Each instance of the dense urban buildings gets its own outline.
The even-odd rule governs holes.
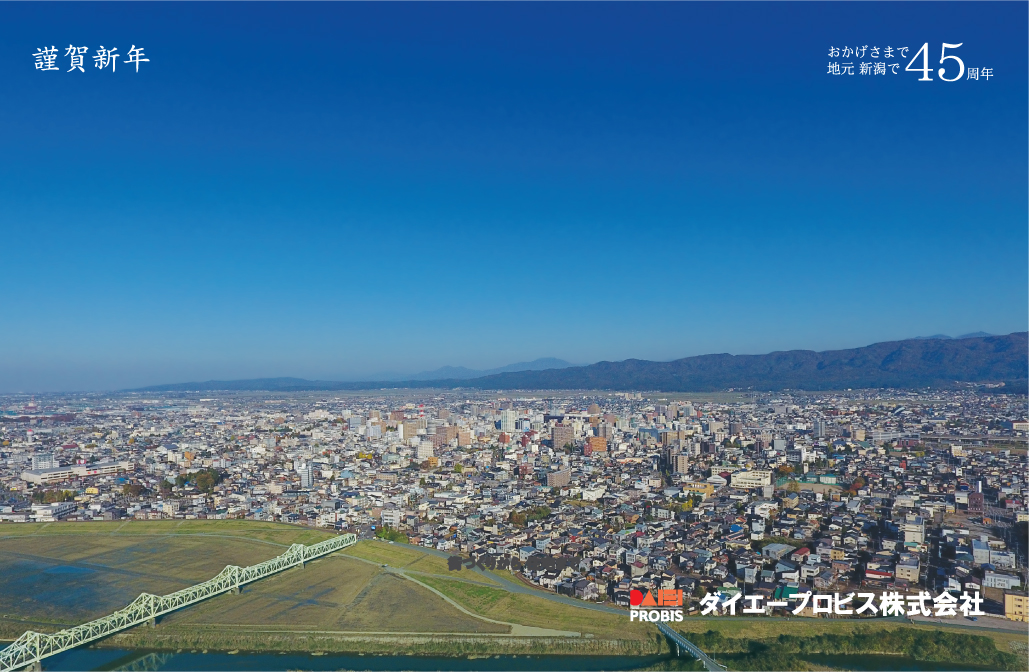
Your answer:
[[[233,518],[274,521],[401,537],[495,567],[511,568],[538,586],[582,598],[626,604],[631,589],[680,588],[694,601],[714,591],[780,598],[808,591],[981,591],[988,612],[1026,621],[1026,397],[971,389],[946,391],[865,390],[840,393],[726,393],[675,397],[658,393],[555,393],[415,392],[264,394],[138,394],[0,398],[0,525],[32,521]]]

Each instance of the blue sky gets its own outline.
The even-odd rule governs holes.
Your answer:
[[[0,214],[4,329],[0,330],[0,391],[113,389],[165,382],[288,375],[335,380],[450,365],[486,368],[549,355],[580,363],[629,358],[668,359],[711,352],[758,353],[790,348],[831,349],[934,333],[1009,332],[1027,328],[1027,7],[1026,3],[406,4],[3,3],[0,7]],[[827,72],[829,46],[909,46],[898,75],[837,77]],[[944,41],[970,66],[994,69],[990,81],[922,82],[903,66],[925,41],[935,72]],[[141,45],[150,63],[100,72],[91,61],[98,45],[127,50]],[[36,71],[31,54],[50,44],[60,47],[59,72]],[[88,46],[85,73],[68,72],[67,45]]]

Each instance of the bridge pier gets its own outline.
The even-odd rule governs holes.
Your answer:
[[[41,672],[42,668],[41,665],[41,661],[37,660],[34,662],[23,668],[22,668],[24,672]]]
[[[157,618],[153,617],[148,620],[147,625],[152,628],[156,627],[156,619]]]
[[[232,593],[238,596],[241,592],[240,586],[237,585],[232,588]]]

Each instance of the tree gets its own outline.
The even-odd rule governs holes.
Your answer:
[[[865,486],[866,482],[864,478],[859,475],[852,483],[849,487],[845,492],[852,496],[855,496],[859,490]]]
[[[196,488],[205,493],[209,494],[213,491],[215,486],[223,480],[223,474],[214,468],[209,468],[204,470],[177,476],[175,483],[178,487],[183,487],[187,484],[193,484]]]
[[[514,525],[524,527],[528,522],[542,519],[548,517],[551,513],[550,507],[545,506],[531,508],[524,511],[512,511],[509,518],[509,522]]]
[[[123,486],[122,493],[124,496],[131,497],[137,497],[141,496],[145,489],[141,484],[135,483],[128,483]]]
[[[213,492],[215,486],[221,479],[221,474],[215,470],[209,469],[199,473],[196,477],[195,482],[198,489],[205,493],[209,493]]]
[[[33,499],[38,502],[47,503],[63,502],[74,501],[76,494],[74,491],[66,490],[47,490],[45,491],[37,491],[33,493]]]
[[[795,493],[799,493],[801,489],[799,483],[795,480],[790,480],[787,485],[786,489],[790,492]]]
[[[408,536],[388,525],[383,525],[376,530],[376,536],[385,540],[404,543],[408,543],[409,539]]]

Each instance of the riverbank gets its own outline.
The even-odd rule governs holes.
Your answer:
[[[496,655],[471,655],[463,657],[377,655],[359,654],[298,654],[237,651],[225,652],[189,651],[157,651],[110,649],[79,649],[48,659],[47,669],[56,672],[88,670],[173,670],[177,672],[205,672],[213,669],[242,671],[251,670],[274,671],[305,670],[328,672],[342,669],[375,672],[537,672],[541,670],[560,672],[609,672],[636,670],[678,670],[699,672],[701,668],[670,656]]]
[[[879,656],[887,660],[905,660],[915,664],[895,669],[1028,670],[1024,657],[998,649],[989,637],[936,630],[921,630],[908,627],[890,628],[845,634],[823,634],[811,636],[781,635],[775,638],[727,637],[713,630],[701,633],[690,633],[691,642],[733,670],[814,670],[846,660]],[[887,666],[858,669],[892,669]]]
[[[261,652],[380,654],[459,657],[471,655],[574,655],[645,656],[666,655],[671,651],[666,640],[657,632],[650,638],[641,640],[596,638],[524,637],[503,634],[423,633],[358,632],[285,630],[257,630],[241,631],[158,628],[138,628],[106,638],[94,645],[98,648],[229,651],[234,650]]]
[[[587,638],[579,639],[470,634],[418,634],[275,631],[226,632],[222,631],[180,631],[169,628],[137,628],[105,639],[74,654],[79,666],[48,665],[48,669],[117,669],[103,666],[99,661],[133,655],[158,654],[165,659],[176,655],[176,664],[161,667],[174,670],[213,669],[214,659],[232,656],[233,665],[227,669],[341,669],[337,666],[311,665],[311,661],[346,660],[345,669],[404,670],[423,669],[413,661],[435,660],[433,670],[605,669],[682,670],[701,669],[691,657],[674,658],[665,639],[657,633],[648,641]],[[864,671],[1027,670],[1024,659],[997,649],[988,637],[912,629],[903,626],[888,630],[879,629],[848,635],[827,634],[810,636],[781,635],[773,638],[727,637],[716,631],[689,633],[692,640],[730,670],[750,671],[779,670],[856,670]],[[465,661],[512,660],[520,657],[551,661],[549,666],[524,668],[515,663],[468,667]],[[600,667],[583,666],[569,661],[591,661]],[[285,666],[267,665],[268,659]]]

